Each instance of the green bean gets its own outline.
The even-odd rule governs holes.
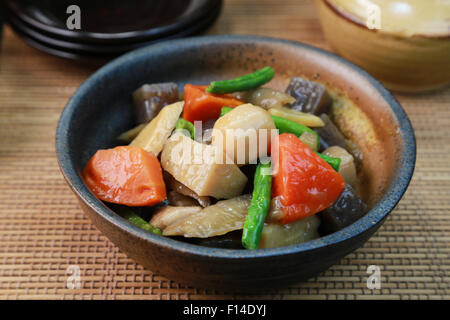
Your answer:
[[[267,66],[254,72],[231,80],[217,81],[211,82],[209,86],[206,90],[207,92],[217,94],[221,94],[234,92],[241,91],[247,91],[263,85],[271,80],[274,76],[274,72],[273,68]]]
[[[158,228],[157,228],[150,224],[135,213],[131,210],[125,207],[121,206],[114,206],[114,211],[118,213],[119,215],[133,224],[140,228],[158,235],[162,235],[162,231]]]
[[[332,157],[316,152],[316,154],[328,163],[334,170],[338,172],[340,167],[341,160],[340,158],[336,158]]]
[[[176,124],[175,130],[187,130],[190,134],[191,138],[194,139],[195,137],[195,129],[194,125],[190,122],[182,118],[179,118]]]
[[[234,108],[228,107],[222,107],[221,110],[220,117],[224,116],[224,115],[229,112]]]
[[[285,133],[291,133],[299,137],[305,132],[309,132],[315,135],[316,136],[317,144],[317,151],[320,147],[320,143],[318,135],[316,132],[308,127],[293,121],[289,120],[288,119],[272,115],[272,118],[274,122],[277,129],[279,130],[280,134]]]
[[[246,219],[244,224],[242,238],[242,245],[248,249],[257,249],[260,241],[261,234],[267,214],[269,210],[271,199],[271,194],[272,178],[271,174],[267,174],[267,170],[270,170],[271,164],[270,162],[265,164],[260,163],[257,167],[254,179],[254,189],[251,202]]]

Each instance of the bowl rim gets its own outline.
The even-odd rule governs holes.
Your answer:
[[[433,39],[437,40],[441,40],[450,39],[450,32],[442,34],[435,34],[415,33],[411,35],[402,35],[394,32],[378,29],[371,29],[367,27],[367,25],[362,22],[359,18],[352,14],[343,10],[329,0],[316,0],[321,1],[332,11],[337,15],[354,24],[355,25],[360,27],[368,31],[397,37],[408,38]]]
[[[331,52],[302,43],[283,39],[250,35],[213,35],[172,40],[159,43],[132,51],[110,62],[91,75],[76,91],[69,100],[61,114],[56,131],[56,149],[58,164],[63,175],[72,190],[83,202],[104,219],[123,231],[131,234],[135,237],[163,248],[204,258],[209,257],[228,259],[257,259],[270,258],[310,251],[333,245],[337,245],[361,235],[384,220],[397,204],[405,193],[414,172],[416,157],[416,142],[412,125],[405,111],[391,93],[377,80],[364,70],[345,59]],[[398,123],[402,146],[401,156],[398,160],[398,169],[384,195],[376,205],[360,219],[351,225],[335,233],[306,242],[282,247],[254,250],[213,248],[187,243],[167,237],[158,236],[133,225],[108,208],[105,204],[90,192],[70,156],[68,148],[69,142],[69,136],[67,132],[73,114],[79,101],[92,85],[114,70],[145,56],[162,54],[168,50],[178,50],[201,45],[220,44],[235,44],[238,43],[265,43],[285,45],[295,49],[309,50],[313,53],[328,57],[335,60],[339,63],[352,69],[365,78],[381,96],[389,106]]]

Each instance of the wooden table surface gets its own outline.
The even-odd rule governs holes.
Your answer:
[[[417,166],[411,185],[403,199],[381,228],[364,247],[348,255],[338,264],[313,279],[281,290],[271,290],[249,294],[219,292],[185,287],[144,269],[125,256],[97,230],[83,214],[58,169],[54,148],[55,130],[59,115],[70,96],[94,69],[44,54],[30,47],[18,38],[9,27],[4,27],[0,65],[0,299],[176,299],[233,298],[314,299],[450,299],[450,154],[450,89],[431,94],[410,96],[395,94],[409,115],[415,129],[418,146]],[[225,0],[225,5],[219,19],[207,33],[212,34],[252,34],[277,37],[300,41],[330,50],[322,34],[312,0]],[[378,265],[381,269],[381,290],[369,290],[366,285],[368,265]],[[75,290],[67,286],[69,265],[80,267],[81,287]]]

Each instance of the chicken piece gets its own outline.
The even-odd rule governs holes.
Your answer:
[[[218,149],[212,145],[208,145],[197,142],[176,131],[164,146],[161,156],[161,164],[164,170],[168,172],[177,180],[200,196],[211,196],[220,199],[229,199],[237,196],[241,194],[247,182],[247,178],[231,160],[223,161]]]

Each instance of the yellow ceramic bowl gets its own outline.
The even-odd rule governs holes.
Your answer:
[[[327,39],[339,54],[364,68],[381,81],[389,88],[393,90],[409,92],[419,92],[437,89],[450,84],[450,0],[403,0],[399,1],[379,0],[316,0],[319,15],[323,30]]]

